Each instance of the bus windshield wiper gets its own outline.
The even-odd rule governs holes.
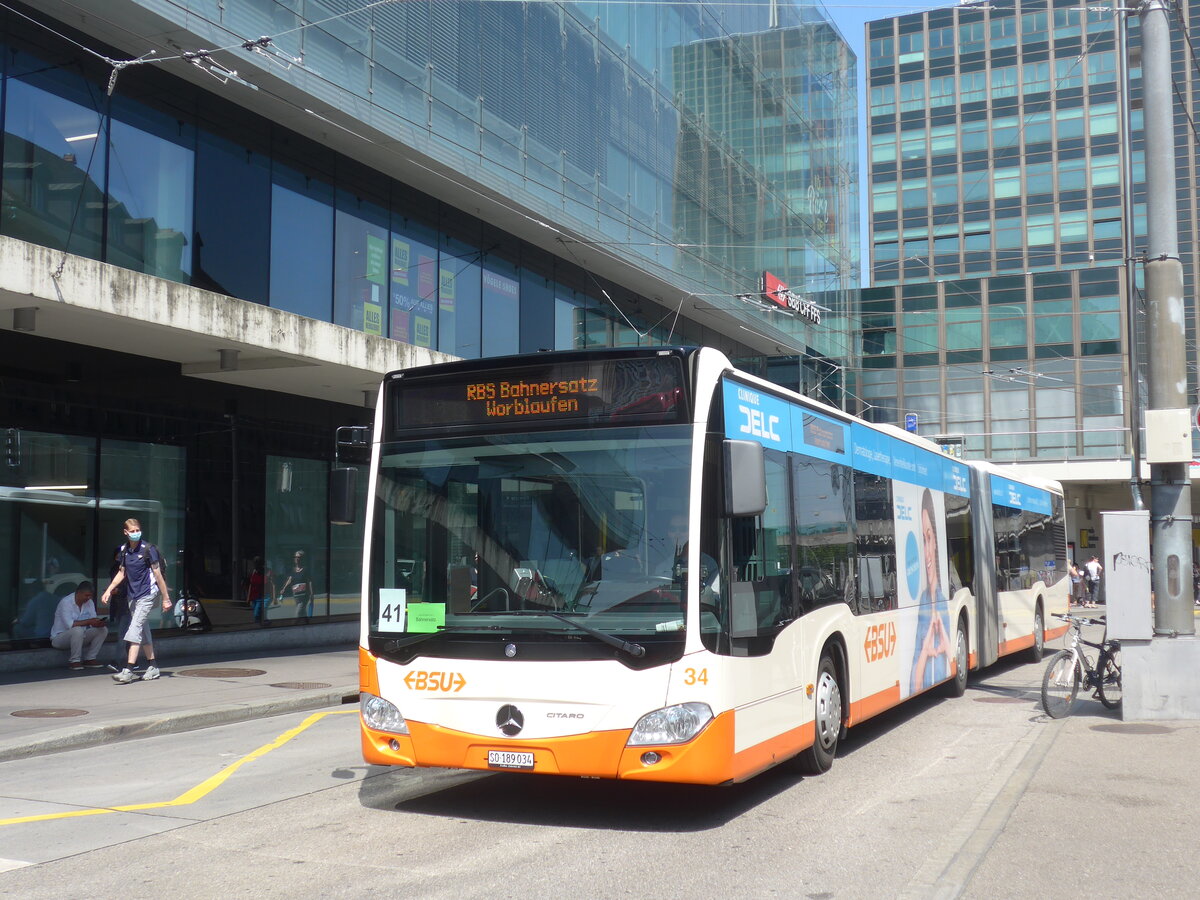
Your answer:
[[[448,633],[460,633],[501,630],[497,625],[480,625],[475,627],[455,626],[439,626],[438,630],[430,632],[410,633],[398,638],[385,639],[385,649],[391,652],[396,651],[405,647],[420,643],[435,636]]]
[[[576,620],[551,611],[527,610],[509,610],[501,614],[505,615],[528,616],[548,616],[575,628],[595,638],[608,645],[625,652],[636,658],[643,657],[646,652],[645,647],[638,643],[630,642],[590,627]]]

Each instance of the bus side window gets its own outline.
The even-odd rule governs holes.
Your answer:
[[[860,579],[858,613],[864,614],[897,608],[895,529],[891,480],[883,477],[855,471],[854,478],[854,497],[857,525],[857,542],[858,568]]]
[[[765,455],[767,505],[760,517],[737,517],[731,520],[734,567],[732,635],[736,637],[772,637],[783,624],[794,619],[792,553],[793,531],[786,455],[778,451],[766,450]],[[768,644],[762,647],[755,645],[750,652],[768,652]]]
[[[799,591],[797,617],[821,606],[840,603],[855,603],[852,564],[855,554],[854,542],[852,470],[848,467],[816,459],[803,454],[792,454],[792,492],[796,521],[796,572]]]

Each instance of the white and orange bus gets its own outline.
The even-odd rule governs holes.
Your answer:
[[[1067,611],[1069,588],[1061,488],[947,456],[925,439],[858,419],[741,372],[712,348],[662,348],[550,353],[446,364],[392,373],[382,383],[373,431],[366,517],[360,662],[362,747],[368,763],[714,784],[740,781],[793,757],[807,773],[828,770],[847,728],[936,686],[961,695],[969,671],[1023,648],[1040,658],[1050,613]]]

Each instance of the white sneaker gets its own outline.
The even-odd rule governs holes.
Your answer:
[[[154,680],[160,678],[160,672],[158,668],[152,664],[147,666],[146,672],[142,675],[142,680]]]
[[[118,673],[112,675],[113,680],[119,684],[128,684],[135,680],[136,676],[127,666]]]

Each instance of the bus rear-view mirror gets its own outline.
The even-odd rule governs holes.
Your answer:
[[[723,444],[724,479],[725,486],[724,509],[725,516],[756,516],[762,514],[766,506],[765,464],[763,446],[755,441],[725,440]]]
[[[337,525],[354,525],[357,519],[357,489],[358,469],[351,467],[336,467],[331,471],[329,506],[331,523]]]

